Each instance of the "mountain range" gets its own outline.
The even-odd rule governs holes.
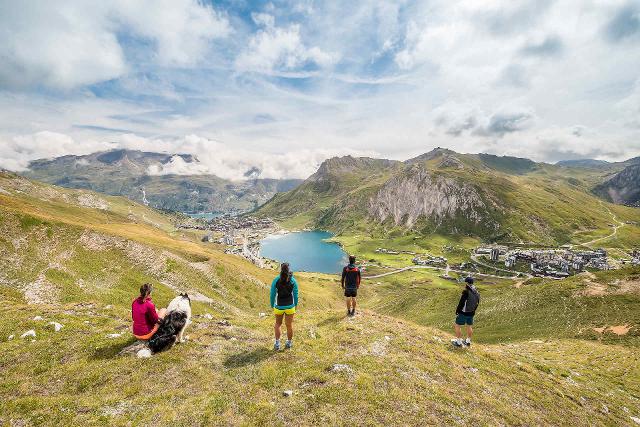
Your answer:
[[[293,189],[303,181],[295,179],[264,179],[258,177],[260,171],[254,168],[246,172],[247,179],[243,181],[232,181],[212,175],[188,175],[160,174],[156,172],[173,160],[177,158],[188,164],[199,162],[196,156],[188,154],[169,154],[120,149],[79,156],[71,155],[50,159],[33,160],[23,175],[29,178],[69,188],[88,189],[111,195],[121,195],[156,208],[185,212],[210,212],[237,213],[255,209],[271,198],[276,193]]]
[[[317,172],[295,189],[275,196],[256,212],[260,215],[271,216],[293,227],[325,228],[335,232],[350,231],[388,234],[408,229],[423,234],[469,235],[492,241],[554,243],[568,243],[574,234],[605,227],[612,222],[611,208],[620,217],[634,218],[640,215],[639,211],[603,207],[604,200],[623,204],[637,196],[638,179],[636,159],[620,163],[593,162],[555,165],[535,162],[529,159],[485,154],[462,154],[446,149],[439,148],[403,162],[349,156],[329,159],[322,164]]]

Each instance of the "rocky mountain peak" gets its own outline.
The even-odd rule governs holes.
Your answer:
[[[323,162],[315,173],[310,178],[311,181],[317,181],[325,179],[329,177],[349,174],[360,171],[369,171],[373,168],[384,168],[392,165],[395,161],[383,159],[376,159],[365,157],[354,157],[350,155],[330,158]]]
[[[440,147],[436,147],[430,151],[405,161],[406,164],[418,163],[444,157],[455,157],[458,153],[452,150]]]

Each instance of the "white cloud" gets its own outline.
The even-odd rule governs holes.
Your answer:
[[[80,143],[67,135],[51,132],[40,132],[32,135],[17,136],[7,140],[0,138],[0,146],[3,156],[0,160],[0,167],[16,171],[26,170],[30,161],[41,158],[51,158],[69,154],[80,155],[89,154],[93,152],[121,148],[144,151],[194,155],[198,161],[188,162],[179,156],[173,156],[167,164],[150,166],[146,173],[150,175],[195,175],[210,174],[230,180],[245,180],[247,171],[258,168],[260,178],[306,178],[316,171],[322,161],[330,157],[347,155],[362,156],[376,156],[377,152],[348,149],[302,149],[278,153],[272,153],[240,148],[195,135],[174,139],[160,139],[146,138],[130,134],[121,135],[115,142],[85,141]]]
[[[34,86],[42,86],[60,89],[69,89],[116,78],[125,74],[129,68],[119,37],[124,36],[145,38],[153,43],[158,62],[165,65],[191,65],[203,58],[209,40],[227,35],[230,30],[228,20],[213,9],[194,0],[131,1],[87,2],[80,0],[70,0],[62,2],[22,1],[0,0],[0,59],[0,87],[13,89]]]
[[[90,141],[85,141],[81,144],[77,142],[69,136],[64,134],[46,131],[43,131],[28,135],[20,135],[7,138],[0,138],[0,151],[2,155],[0,158],[0,167],[11,170],[17,171],[21,171],[27,168],[29,161],[40,158],[51,158],[69,154],[88,154],[97,151],[110,149],[114,146],[108,142]]]
[[[274,26],[273,16],[265,14],[256,14],[252,16],[256,23],[265,26],[252,37],[246,50],[238,55],[235,64],[240,71],[251,71],[268,73],[293,70],[304,65],[309,62],[322,67],[327,67],[334,63],[336,59],[334,55],[315,46],[308,48],[302,41],[300,25],[294,24],[284,28]]]
[[[191,66],[198,63],[206,53],[209,41],[213,39],[226,37],[230,34],[231,28],[227,18],[210,7],[200,2],[192,0],[164,0],[140,1],[120,0],[117,4],[117,16],[127,24],[127,28],[137,35],[154,40],[157,44],[157,54],[161,63],[165,65]]]

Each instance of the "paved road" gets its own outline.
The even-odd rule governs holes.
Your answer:
[[[406,267],[402,268],[393,271],[371,276],[363,276],[363,279],[373,279],[387,276],[400,273],[408,270],[421,269],[443,270],[447,270],[459,273],[465,274],[469,274],[475,276],[479,276],[496,278],[507,279],[514,279],[518,278],[518,275],[506,276],[501,276],[474,272],[454,269],[451,269],[447,267],[421,266],[422,265],[413,265]],[[512,270],[509,272],[513,274]]]
[[[493,266],[494,265],[487,264],[483,262],[478,260],[478,255],[474,254],[472,256],[471,254],[471,259],[478,264],[484,266],[484,267],[494,269],[500,271],[507,272],[511,274],[515,273],[514,272],[513,270],[509,270]],[[526,272],[517,272],[523,274],[530,278],[530,277],[534,277],[532,275]]]

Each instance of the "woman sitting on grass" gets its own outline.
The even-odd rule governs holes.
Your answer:
[[[270,304],[274,311],[276,320],[275,325],[275,337],[274,350],[280,350],[281,325],[284,317],[287,330],[287,340],[285,346],[288,350],[292,347],[293,329],[293,319],[298,301],[298,285],[290,270],[288,263],[282,263],[280,275],[274,279],[271,286],[270,299]]]
[[[166,309],[161,309],[158,313],[151,299],[151,294],[153,289],[151,284],[145,282],[140,289],[140,296],[133,301],[132,306],[133,334],[138,340],[149,340],[155,333],[158,329],[159,323],[164,317],[166,313]]]

